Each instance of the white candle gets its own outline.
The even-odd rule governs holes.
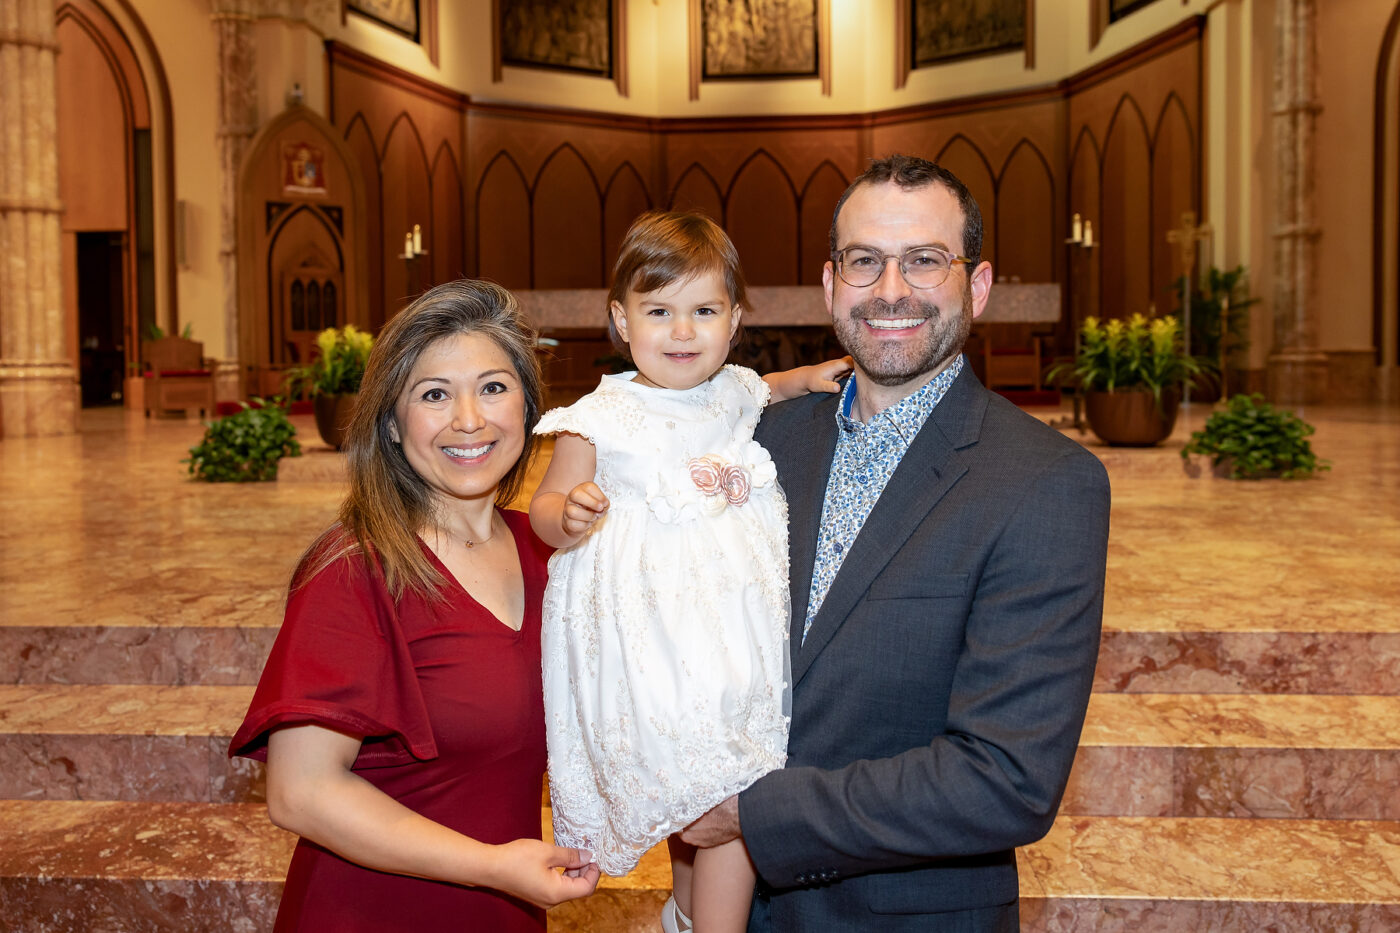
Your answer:
[[[1093,233],[1091,221],[1085,221],[1083,225],[1083,231],[1082,244],[1086,247],[1093,247]]]
[[[414,224],[412,234],[412,254],[417,255],[422,253],[422,247],[421,228],[419,224]]]
[[[405,233],[404,257],[411,257],[414,255],[413,242],[413,237],[412,233]]]
[[[1082,241],[1083,237],[1083,231],[1081,215],[1078,213],[1074,213],[1072,221],[1072,227],[1071,240],[1077,243]]]

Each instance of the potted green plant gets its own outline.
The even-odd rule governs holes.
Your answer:
[[[1097,317],[1085,319],[1075,360],[1055,365],[1046,377],[1055,382],[1069,377],[1085,391],[1085,410],[1091,430],[1104,442],[1116,446],[1154,446],[1169,436],[1174,426],[1183,382],[1198,375],[1207,366],[1199,359],[1186,354],[1182,344],[1179,321],[1173,316],[1149,319],[1138,313],[1126,320],[1112,319],[1102,323]]]
[[[295,428],[289,420],[280,399],[266,400],[254,398],[253,405],[240,402],[242,411],[207,423],[205,435],[201,443],[190,449],[190,457],[181,461],[188,464],[188,471],[195,479],[212,482],[243,482],[276,480],[280,458],[300,456],[300,445],[295,439]]]
[[[288,385],[293,396],[309,394],[312,398],[318,432],[324,442],[336,449],[340,448],[373,342],[372,335],[348,324],[343,328],[328,328],[317,335],[317,354],[308,364],[291,369],[288,374]]]
[[[1258,395],[1236,395],[1230,399],[1225,408],[1212,414],[1202,430],[1194,432],[1181,453],[1187,473],[1200,475],[1200,466],[1191,459],[1192,455],[1210,458],[1213,474],[1231,479],[1304,478],[1331,468],[1329,463],[1316,457],[1307,438],[1314,433],[1314,428],[1291,412],[1277,409]]]

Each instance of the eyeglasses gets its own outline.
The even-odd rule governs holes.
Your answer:
[[[971,264],[973,260],[936,247],[917,247],[909,250],[899,257],[889,256],[872,248],[856,246],[839,251],[834,257],[837,272],[842,281],[853,287],[867,287],[876,283],[882,275],[890,259],[897,259],[902,276],[911,287],[921,289],[933,288],[943,284],[955,263]]]

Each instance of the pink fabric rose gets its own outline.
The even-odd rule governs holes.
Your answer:
[[[719,494],[722,490],[722,465],[711,457],[704,456],[690,459],[687,464],[691,478],[698,490],[706,496],[713,496]]]
[[[725,466],[721,472],[720,478],[726,500],[731,506],[740,506],[747,502],[751,487],[751,479],[749,471],[738,465],[731,464]]]

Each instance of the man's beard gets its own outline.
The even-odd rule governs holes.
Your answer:
[[[970,333],[972,321],[972,298],[970,288],[964,286],[958,311],[949,316],[933,303],[909,295],[892,305],[874,296],[851,308],[847,314],[834,320],[834,329],[839,342],[853,358],[863,375],[882,386],[902,385],[934,371],[962,350]],[[863,322],[869,318],[888,319],[918,318],[927,320],[919,344],[885,344],[871,337]]]

